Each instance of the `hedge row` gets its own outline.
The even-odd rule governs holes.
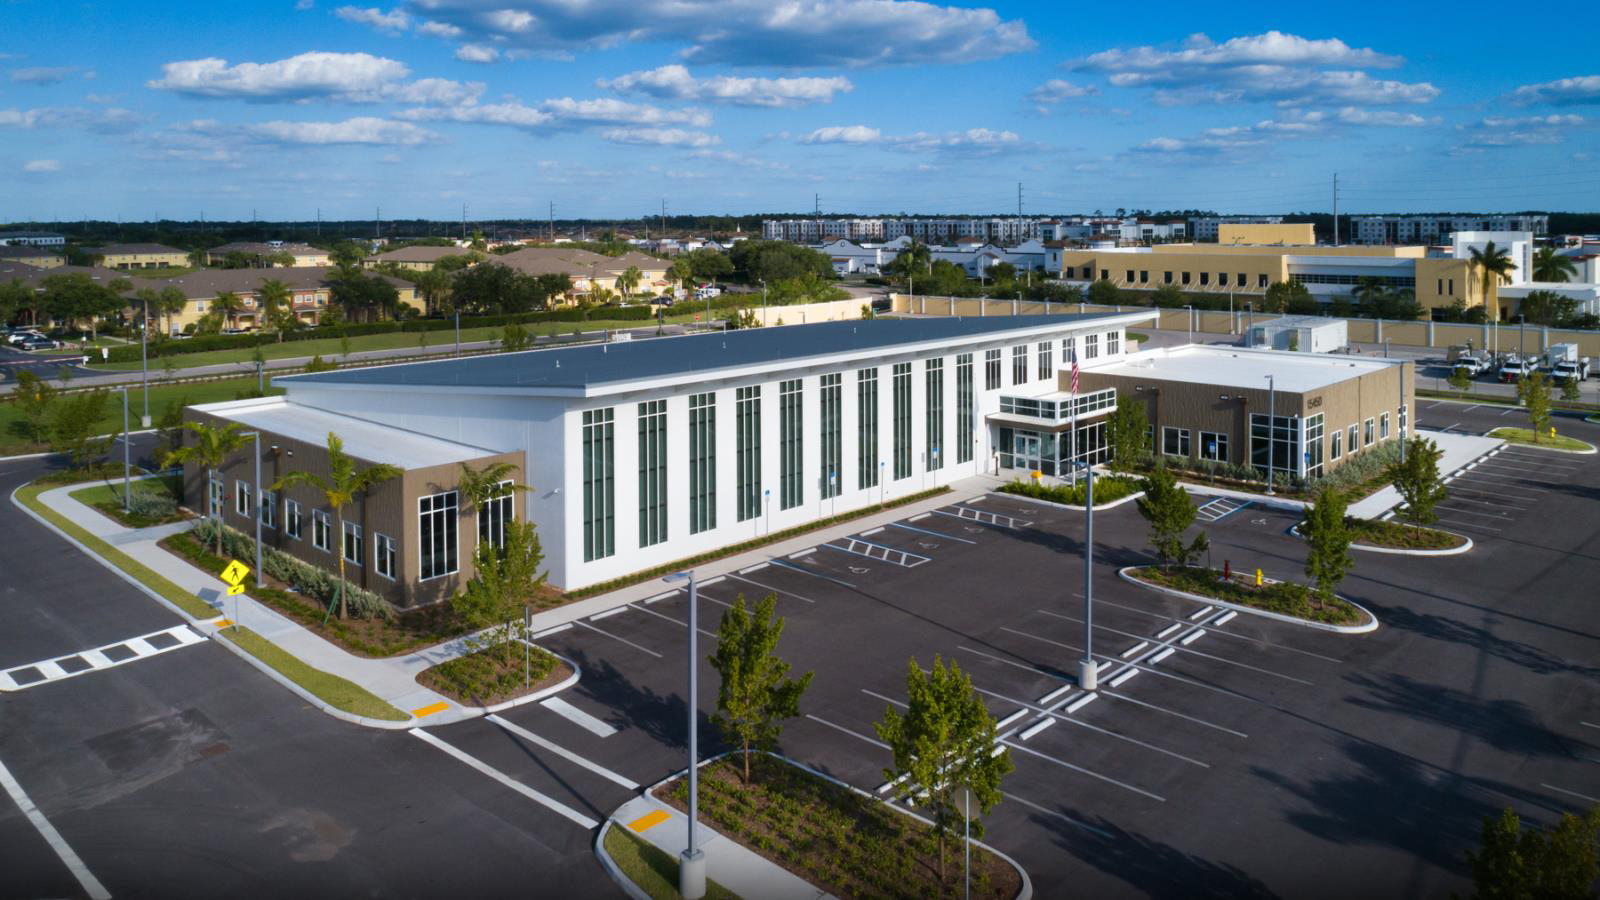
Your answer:
[[[622,307],[603,307],[586,310],[570,308],[530,313],[461,317],[461,328],[496,327],[511,323],[528,324],[555,322],[580,322],[592,320],[641,321],[655,318],[649,305]],[[455,330],[455,318],[415,318],[410,320],[338,325],[300,329],[284,333],[282,340],[287,342],[405,332],[410,333]],[[198,335],[187,339],[158,341],[151,349],[151,356],[186,354],[218,350],[245,349],[278,342],[278,334],[271,332],[254,332],[243,334]],[[134,362],[140,359],[140,347],[135,346],[110,348],[108,362]]]

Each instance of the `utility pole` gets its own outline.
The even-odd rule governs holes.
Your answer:
[[[321,217],[320,212],[320,206],[316,211],[316,235],[320,238]]]
[[[465,203],[462,204],[462,229],[461,236],[464,241],[467,238],[466,225],[467,207]]]
[[[381,239],[381,205],[375,208],[375,239]]]
[[[666,202],[664,198],[661,199],[661,239],[665,240],[667,227],[666,224]]]
[[[1339,246],[1338,203],[1338,174],[1336,171],[1333,176],[1333,204],[1332,208],[1333,216],[1333,244],[1335,247]]]
[[[1023,222],[1023,184],[1019,181],[1017,187],[1017,224],[1016,237],[1019,244],[1022,240]]]
[[[552,243],[554,242],[553,209],[553,201],[551,201],[549,205],[549,236]]]

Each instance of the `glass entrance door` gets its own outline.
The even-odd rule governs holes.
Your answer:
[[[1013,451],[1015,459],[1015,466],[1029,471],[1040,471],[1042,463],[1041,439],[1035,432],[1015,432]]]

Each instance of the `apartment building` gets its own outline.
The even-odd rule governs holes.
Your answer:
[[[305,244],[280,241],[262,242],[234,242],[207,249],[207,265],[220,265],[232,253],[241,253],[250,258],[252,266],[264,268],[276,267],[282,264],[276,261],[284,254],[293,259],[289,267],[326,267],[332,264],[328,251]]]
[[[21,245],[64,250],[66,241],[63,234],[48,232],[21,231],[0,232],[0,246],[21,246]]]
[[[239,298],[239,307],[222,325],[228,330],[253,330],[262,327],[260,300],[262,287],[268,279],[284,283],[290,293],[289,307],[300,322],[307,325],[318,325],[332,298],[329,276],[335,268],[324,266],[284,268],[268,271],[261,269],[205,269],[170,279],[134,279],[135,291],[148,287],[160,290],[171,287],[181,291],[188,301],[183,308],[169,316],[151,309],[150,328],[156,331],[166,330],[171,334],[182,334],[213,309],[219,295],[227,293]],[[421,303],[412,284],[396,277],[382,276],[397,289],[400,303],[421,311]],[[134,315],[143,309],[134,303]]]
[[[769,220],[763,221],[763,238],[815,244],[837,239],[859,242],[888,241],[907,236],[923,243],[952,243],[961,238],[975,238],[993,243],[1010,244],[1041,237],[1041,220],[1037,218],[1007,217],[909,217],[905,218],[863,219],[824,218]]]
[[[1242,224],[1275,225],[1283,223],[1283,216],[1212,216],[1210,217],[1191,217],[1188,221],[1190,237],[1196,242],[1213,242],[1218,241],[1221,227],[1226,224]]]
[[[110,269],[129,270],[152,268],[183,267],[189,264],[188,253],[180,249],[153,243],[135,243],[131,244],[115,244],[92,248],[87,252],[100,259],[100,265]]]
[[[66,258],[63,250],[49,246],[41,246],[23,243],[0,245],[0,262],[19,263],[38,268],[55,268],[65,266]]]
[[[1548,234],[1548,215],[1517,214],[1469,216],[1440,215],[1372,216],[1352,216],[1349,220],[1349,234],[1352,241],[1363,244],[1447,244],[1453,232],[1528,232],[1535,236]]]

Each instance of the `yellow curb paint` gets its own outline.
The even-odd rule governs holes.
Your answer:
[[[225,618],[216,620],[210,623],[219,629],[224,628],[231,627],[234,623]]]
[[[444,702],[437,702],[437,703],[411,710],[413,717],[420,718],[441,712],[448,709],[448,704]]]
[[[666,821],[671,817],[665,811],[656,810],[627,824],[629,828],[637,833],[642,833],[647,830]]]

